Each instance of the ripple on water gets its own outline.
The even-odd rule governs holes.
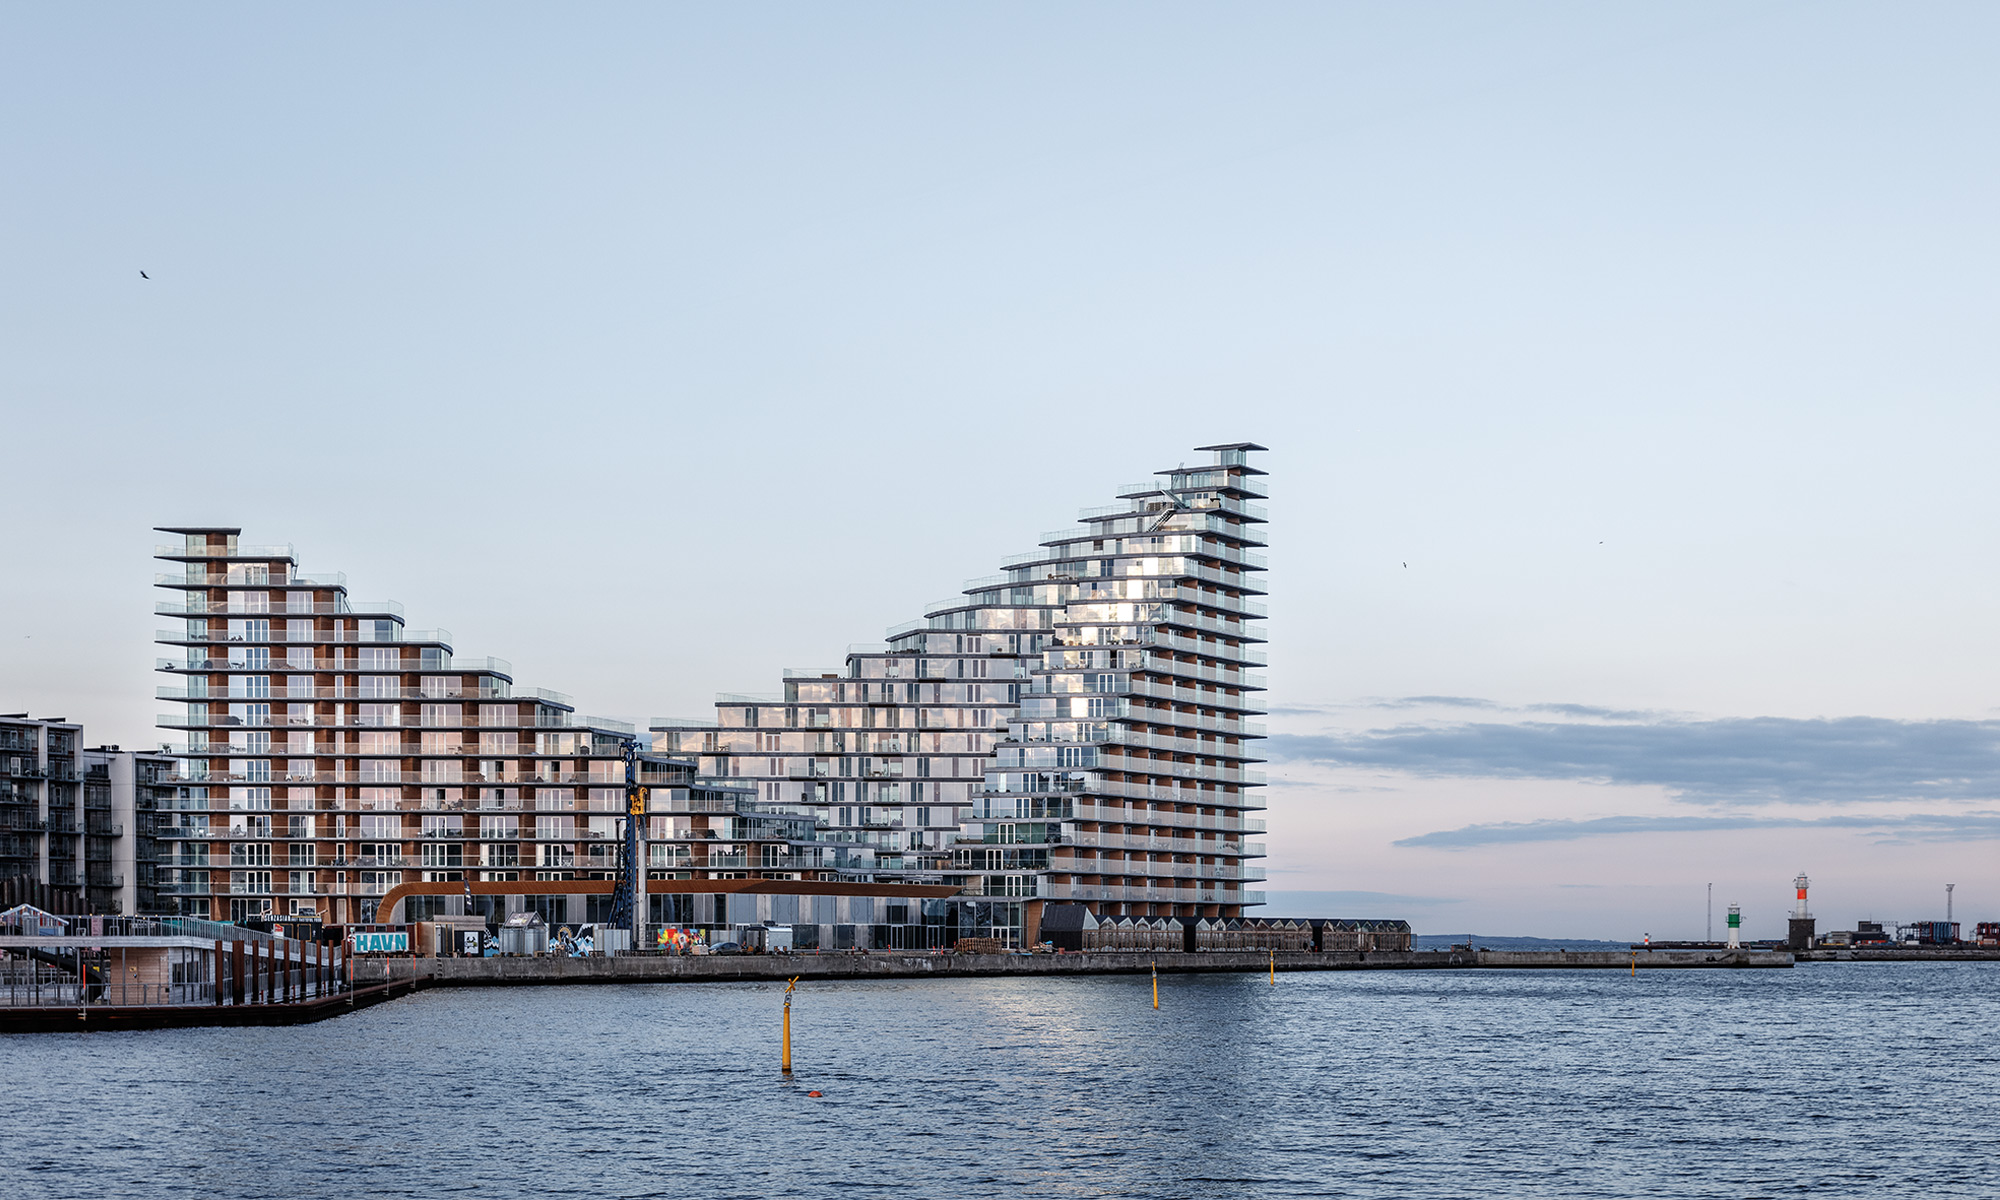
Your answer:
[[[8,1197],[202,1195],[238,1197],[478,1196],[853,1196],[1249,1197],[1915,1195],[2000,1195],[2000,1172],[1975,1147],[2000,1110],[1985,1029],[2000,968],[1987,964],[1911,967],[1825,964],[1791,971],[1350,973],[1284,976],[1162,977],[1162,1011],[1152,1012],[1146,977],[804,984],[795,1006],[795,1082],[775,1072],[779,990],[763,984],[434,991],[303,1028],[43,1035],[0,1039],[12,1117],[0,1153]]]

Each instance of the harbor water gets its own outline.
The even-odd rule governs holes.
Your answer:
[[[2000,964],[1814,964],[1787,971],[1393,971],[1161,977],[1158,1012],[1145,976],[803,983],[793,1005],[795,1075],[778,1073],[783,984],[670,984],[432,990],[315,1026],[7,1036],[0,1043],[9,1110],[0,1161],[5,1196],[478,1197],[1518,1197],[2000,1196],[2000,1158],[1984,1143],[2000,1117],[2000,1073],[1991,1032]]]

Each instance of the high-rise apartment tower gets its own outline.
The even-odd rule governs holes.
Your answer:
[[[862,846],[843,873],[857,879],[947,882],[961,887],[955,929],[1032,942],[1046,903],[1082,903],[1101,917],[1231,918],[1264,900],[1243,883],[1263,878],[1261,845],[1243,838],[1262,829],[1258,753],[1262,652],[1265,472],[1251,464],[1252,442],[1201,447],[1211,462],[1157,471],[1157,480],[1121,487],[1118,503],[1084,511],[1076,527],[1044,534],[1039,549],[1006,559],[998,575],[971,581],[962,595],[927,606],[925,618],[890,630],[886,645],[851,647],[842,668],[786,671],[781,693],[719,695],[714,721],[656,719],[656,751],[698,757],[703,775],[756,787],[763,803],[811,812],[833,836]]]

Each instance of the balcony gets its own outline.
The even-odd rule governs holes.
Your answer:
[[[168,588],[344,588],[347,581],[344,572],[297,573],[283,570],[254,579],[240,573],[233,578],[227,570],[209,571],[197,564],[192,564],[181,574],[157,573],[154,586]]]
[[[233,542],[222,546],[206,545],[190,546],[184,543],[177,545],[156,545],[153,557],[172,560],[210,559],[251,559],[296,561],[295,548],[290,544],[260,545],[240,545]]]
[[[182,616],[222,616],[249,619],[260,619],[268,616],[321,615],[351,617],[393,617],[399,619],[404,616],[404,605],[392,600],[348,600],[341,604],[320,603],[291,605],[282,603],[254,610],[244,607],[241,601],[213,601],[190,598],[183,601],[163,601],[155,603],[155,615]],[[243,584],[238,586],[280,588],[288,586],[280,581],[262,585]]]

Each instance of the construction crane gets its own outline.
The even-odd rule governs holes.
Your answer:
[[[638,743],[629,740],[624,747],[625,777],[625,821],[617,877],[609,923],[630,933],[632,949],[642,949],[645,912],[642,900],[645,886],[645,872],[640,861],[639,832],[646,810],[649,790],[638,783]]]

